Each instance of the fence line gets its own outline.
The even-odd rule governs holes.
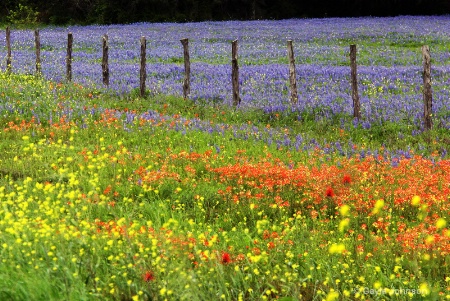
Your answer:
[[[425,128],[428,130],[432,128],[432,101],[431,78],[431,69],[430,54],[429,47],[426,45],[422,46],[423,64],[424,71],[423,72],[423,77],[424,87],[423,91],[424,107],[424,120]]]
[[[11,47],[11,42],[10,38],[11,32],[9,27],[7,27],[6,30],[6,37],[7,55],[7,59],[6,63],[7,67],[7,73],[11,73],[11,58],[12,54]]]
[[[41,47],[39,31],[37,28],[34,33],[35,35],[35,40],[36,58],[36,64],[35,62],[36,73],[39,75],[41,75],[41,64],[40,51]]]
[[[357,73],[357,69],[356,56],[357,52],[356,45],[352,44],[351,46],[350,44],[350,55],[351,77],[352,94],[353,106],[353,117],[359,119],[361,118],[360,111],[360,101],[358,92]]]
[[[102,39],[102,70],[103,80],[103,84],[108,87],[109,85],[109,73],[108,54],[108,47],[109,49],[108,40],[108,35],[105,34]]]
[[[423,97],[424,107],[423,122],[426,130],[432,129],[432,101],[431,74],[430,51],[428,45],[422,46],[423,68]],[[351,83],[353,106],[353,117],[357,119],[361,118],[357,76],[357,67],[356,58],[357,52],[356,45],[352,44],[350,47],[350,53]],[[231,78],[232,84],[233,105],[236,107],[240,104],[241,100],[239,93],[239,76],[238,53],[238,39],[232,42],[232,61],[231,59],[232,74]],[[290,91],[291,93],[290,99],[292,104],[298,103],[298,98],[296,82],[296,76],[295,61],[292,40],[287,41],[289,68]],[[180,39],[183,46],[184,61],[185,73],[183,83],[183,96],[186,100],[190,93],[190,60],[188,42],[188,38]],[[140,96],[145,97],[145,82],[147,77],[146,68],[146,37],[141,37],[140,42],[141,48],[140,71]],[[109,83],[108,47],[108,36],[105,34],[102,38],[102,70],[103,84],[108,87]],[[72,79],[72,58],[73,36],[70,32],[68,34],[66,64],[66,78],[69,83]],[[7,73],[11,73],[11,59],[12,55],[11,46],[11,32],[8,26],[6,32],[7,60],[6,59]],[[35,30],[36,66],[36,73],[41,75],[40,43],[39,30]]]
[[[145,96],[145,90],[146,88],[145,83],[147,75],[146,72],[146,39],[144,36],[140,38],[141,49],[140,54],[141,52],[140,68],[140,96],[143,97]]]
[[[190,93],[190,63],[189,46],[189,42],[187,38],[183,38],[185,39],[180,40],[183,46],[184,64],[185,72],[183,84],[183,97],[186,101]]]
[[[291,94],[291,103],[296,104],[298,103],[298,97],[296,81],[296,71],[294,54],[293,47],[293,41],[288,39],[287,44],[288,49],[289,69],[290,88]]]
[[[68,34],[67,45],[66,68],[66,80],[70,82],[72,79],[72,53],[73,39],[73,35],[70,31]]]
[[[236,107],[241,101],[241,99],[239,95],[239,76],[238,55],[238,42],[239,41],[235,40],[232,43],[232,77],[233,101],[233,105]]]

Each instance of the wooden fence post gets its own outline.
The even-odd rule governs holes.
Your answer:
[[[298,102],[298,97],[296,79],[296,74],[295,61],[293,49],[293,45],[292,40],[288,40],[287,43],[288,50],[289,66],[289,76],[290,82],[291,102],[293,104],[297,104]]]
[[[41,65],[40,50],[41,46],[40,41],[39,31],[37,28],[35,31],[35,39],[36,57],[36,73],[39,75],[41,75]]]
[[[237,40],[232,41],[232,78],[233,98],[233,105],[236,107],[241,101],[239,94],[239,71],[237,55]]]
[[[423,81],[424,85],[423,89],[424,111],[424,122],[425,130],[429,130],[432,129],[432,100],[431,77],[431,70],[430,53],[429,46],[425,45],[422,46],[423,66],[424,69],[423,74]]]
[[[188,42],[188,38],[183,38],[185,39],[180,40],[183,46],[184,52],[184,64],[185,72],[183,86],[183,96],[185,100],[187,99],[189,94],[190,94],[190,60]]]
[[[8,74],[11,73],[11,40],[10,38],[11,34],[9,26],[7,27],[6,28],[6,36],[7,54],[7,62],[6,60],[7,68],[7,72]]]
[[[360,101],[358,92],[357,75],[356,53],[356,45],[350,45],[350,53],[351,75],[352,96],[353,104],[353,117],[359,119],[361,118],[360,111]]]
[[[71,32],[68,33],[67,46],[66,67],[66,78],[69,83],[72,79],[72,50],[73,40],[73,36]]]
[[[140,40],[141,47],[140,52],[141,56],[140,61],[140,96],[143,97],[145,96],[145,89],[146,91],[145,83],[147,75],[146,72],[146,39],[143,35]]]
[[[102,61],[102,67],[103,83],[104,85],[109,86],[109,74],[108,55],[108,37],[106,34],[103,36],[102,43],[103,54]]]

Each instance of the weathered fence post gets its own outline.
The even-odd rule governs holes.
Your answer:
[[[422,46],[423,66],[424,69],[423,74],[423,81],[424,85],[423,89],[424,111],[424,125],[426,130],[432,129],[432,100],[431,77],[431,70],[430,53],[429,46],[426,45]]]
[[[292,40],[288,40],[287,43],[288,50],[289,66],[289,76],[290,82],[291,102],[293,104],[297,104],[298,102],[298,97],[296,79],[296,75],[295,60],[294,56]]]
[[[188,42],[188,38],[183,38],[185,39],[180,40],[183,46],[184,52],[184,64],[185,72],[183,86],[183,96],[185,100],[187,99],[189,94],[190,94],[190,60]]]
[[[352,96],[353,104],[353,111],[354,109],[353,117],[359,119],[361,118],[360,111],[360,101],[358,91],[357,74],[356,53],[356,45],[350,45],[350,53],[351,75]]]
[[[239,94],[239,71],[237,55],[237,40],[232,41],[232,78],[233,98],[233,105],[236,107],[241,101]]]
[[[106,34],[103,36],[102,43],[103,54],[102,61],[102,67],[103,83],[104,85],[109,86],[109,74],[108,55],[108,37]]]
[[[71,32],[68,33],[67,47],[66,66],[66,78],[69,83],[72,79],[72,50],[73,40],[73,36]]]
[[[145,96],[145,92],[146,88],[145,83],[147,74],[146,73],[146,39],[143,35],[140,40],[141,47],[140,56],[141,54],[140,63],[140,96],[143,97]]]
[[[7,67],[7,73],[11,73],[11,41],[10,37],[11,35],[10,28],[8,27],[6,27],[6,36],[7,54],[7,59],[6,63]]]
[[[40,40],[39,31],[37,28],[35,31],[35,39],[36,57],[36,73],[39,75],[41,75],[41,66],[40,49],[41,45],[40,44]]]

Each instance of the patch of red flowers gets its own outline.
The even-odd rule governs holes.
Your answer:
[[[343,179],[343,183],[347,184],[351,183],[351,179],[350,175],[344,175]]]
[[[329,197],[333,197],[335,195],[333,189],[330,187],[329,186],[326,190],[326,196]]]
[[[229,253],[225,252],[222,253],[221,262],[223,264],[227,264],[231,262],[231,257]]]
[[[147,271],[144,275],[143,273],[143,277],[142,275],[144,281],[147,282],[149,282],[155,280],[155,276],[153,272],[151,271]]]

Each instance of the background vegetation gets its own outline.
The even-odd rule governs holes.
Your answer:
[[[34,1],[23,0],[3,0],[0,5],[0,23],[20,25],[36,23],[51,24],[67,24],[71,23],[84,24],[104,24],[164,21],[174,21],[178,22],[212,20],[251,19],[277,19],[307,17],[377,16],[414,15],[441,15],[450,13],[450,2],[446,0],[430,0],[426,1],[416,0],[320,0],[313,1],[279,0],[140,0],[52,0],[45,1],[41,0]]]

